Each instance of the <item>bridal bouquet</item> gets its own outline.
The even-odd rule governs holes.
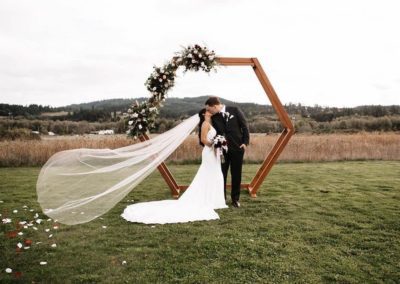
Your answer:
[[[228,151],[227,141],[225,137],[221,135],[217,135],[214,139],[213,141],[213,145],[214,149],[216,149],[218,154],[221,156],[221,160],[223,164],[224,162],[224,158],[223,153]]]

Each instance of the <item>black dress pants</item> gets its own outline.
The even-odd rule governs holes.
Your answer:
[[[227,178],[229,167],[231,168],[231,197],[232,201],[239,201],[240,195],[240,190],[242,171],[242,167],[244,154],[244,150],[229,151],[228,149],[228,153],[224,155],[225,163],[222,163],[221,166],[224,178],[224,189],[225,201],[226,199],[226,190]]]

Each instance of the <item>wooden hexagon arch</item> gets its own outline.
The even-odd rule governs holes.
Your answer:
[[[276,112],[280,121],[284,128],[276,142],[268,154],[252,180],[249,184],[241,184],[241,188],[247,189],[252,198],[257,196],[257,191],[268,174],[291,137],[294,133],[294,128],[290,119],[287,113],[283,107],[280,101],[267,76],[257,58],[243,58],[219,57],[215,59],[220,65],[231,66],[251,66],[260,82],[272,106]],[[157,168],[168,185],[174,198],[178,198],[180,191],[187,189],[189,185],[178,185],[165,163],[161,163]],[[149,140],[148,136],[145,134],[139,137],[141,141]],[[231,188],[231,184],[227,184],[227,188]]]

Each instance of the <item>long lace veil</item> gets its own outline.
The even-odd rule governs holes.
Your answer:
[[[37,189],[38,201],[44,213],[59,222],[70,225],[88,222],[109,211],[137,185],[151,173],[189,136],[199,121],[199,116],[195,114],[172,129],[147,141],[116,149],[89,149],[85,148],[62,151],[53,155],[42,168],[37,181]]]

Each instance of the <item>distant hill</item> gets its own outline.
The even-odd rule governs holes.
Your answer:
[[[184,115],[192,115],[198,112],[203,106],[208,97],[206,96],[201,96],[199,97],[169,98],[163,103],[164,107],[160,108],[160,118],[177,118]],[[128,99],[113,99],[97,101],[87,103],[67,105],[67,106],[56,108],[60,111],[73,111],[71,112],[82,110],[102,110],[110,112],[117,111],[126,111],[131,104],[136,100],[140,102],[149,98],[140,97],[142,98]],[[251,115],[273,113],[273,110],[271,106],[252,103],[239,103],[224,99],[220,100],[227,105],[234,105],[240,107],[246,115]]]
[[[144,97],[135,99],[113,99],[56,107],[36,105],[23,106],[19,105],[0,104],[0,137],[17,137],[24,134],[28,130],[44,133],[53,132],[60,135],[69,134],[82,134],[105,129],[111,129],[116,133],[126,133],[127,127],[122,118],[122,113],[126,112],[135,100],[141,101],[149,99]],[[348,133],[363,131],[400,131],[400,105],[389,106],[369,105],[346,108],[311,106],[290,103],[283,105],[294,125],[296,132],[301,133],[331,133],[335,132]],[[154,133],[161,133],[173,127],[183,119],[196,113],[204,106],[207,96],[199,97],[169,98],[164,102],[164,106],[160,110],[160,115],[153,130]],[[237,106],[243,111],[247,120],[250,132],[255,133],[277,133],[282,131],[282,127],[271,105],[263,105],[252,103],[239,103],[228,100],[222,99],[223,104]]]
[[[33,104],[28,106],[0,104],[0,116],[7,117],[43,118],[78,121],[84,120],[94,122],[115,121],[121,113],[126,111],[135,100],[141,101],[149,99],[145,97],[130,99],[111,99],[78,104],[73,104],[61,107],[42,106]],[[308,106],[290,103],[283,105],[291,117],[298,116],[304,118],[310,118],[318,122],[329,122],[341,117],[360,117],[364,116],[373,117],[396,116],[400,116],[400,105],[387,106],[375,105],[369,105],[345,108],[313,106]],[[189,116],[194,114],[204,107],[204,103],[207,99],[207,95],[198,97],[169,98],[163,103],[164,107],[160,108],[160,118],[170,119],[175,120],[181,117]],[[225,99],[220,99],[224,104],[238,106],[249,120],[260,120],[270,119],[274,120],[275,112],[271,105],[264,105],[253,103],[241,103],[235,102]]]

